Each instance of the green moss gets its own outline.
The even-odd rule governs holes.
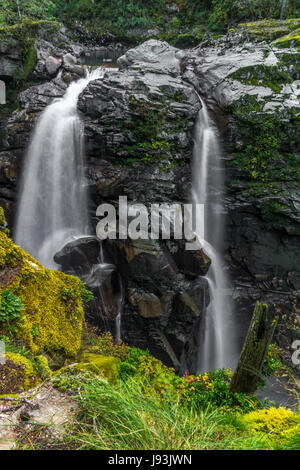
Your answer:
[[[37,54],[34,43],[36,39],[32,38],[27,40],[27,45],[23,52],[24,68],[22,75],[22,79],[27,80],[30,75],[35,68],[37,63]]]
[[[172,119],[166,117],[173,114],[171,108],[172,103],[176,102],[185,103],[185,98],[181,89],[177,90],[172,94],[169,90],[161,89],[162,96],[159,102],[154,100],[150,103],[142,99],[138,99],[134,96],[129,96],[129,103],[130,113],[127,118],[109,123],[106,123],[107,126],[114,126],[128,136],[128,142],[119,146],[118,153],[123,157],[115,163],[128,166],[135,162],[152,163],[157,164],[164,161],[173,161],[180,158],[182,148],[180,142],[174,143],[174,134],[187,131],[188,123],[188,119],[184,116],[177,115]],[[168,142],[168,135],[172,136]]]
[[[120,359],[116,357],[104,356],[87,351],[83,351],[83,352],[80,358],[80,363],[76,367],[83,371],[88,371],[97,375],[100,375],[104,377],[111,383],[115,383],[118,379],[121,361]]]
[[[82,283],[78,278],[66,275],[64,273],[46,269],[26,252],[12,242],[4,233],[0,231],[0,294],[7,289],[19,298],[24,306],[24,312],[15,324],[14,336],[25,343],[34,355],[46,352],[53,354],[62,354],[68,357],[75,357],[80,347],[82,323],[84,314],[83,310],[82,289]],[[63,299],[61,294],[64,289],[72,293],[71,298]],[[3,335],[11,333],[1,326]]]
[[[28,18],[23,18],[22,22],[13,25],[5,26],[0,27],[0,38],[3,40],[15,39],[21,43],[29,37],[30,38],[35,37],[38,29],[42,27],[46,29],[50,38],[56,32],[57,32],[62,25],[59,22],[55,21],[39,20],[35,21]]]
[[[235,159],[234,164],[243,170],[248,179],[271,183],[275,181],[299,181],[300,175],[299,167],[297,157],[297,150],[300,144],[298,128],[300,119],[299,110],[290,109],[272,114],[263,111],[265,101],[257,101],[256,96],[246,96],[227,108],[233,118],[233,123],[239,138],[239,143],[234,152]]]
[[[299,28],[300,24],[300,19],[295,19],[283,20],[267,19],[259,21],[253,22],[243,23],[239,24],[239,28],[243,31],[244,30],[247,35],[255,39],[260,38],[258,39],[269,41],[277,40],[283,36],[288,35],[295,29]]]
[[[37,373],[29,359],[25,358],[26,357],[10,352],[6,352],[6,360],[5,364],[1,366],[0,381],[0,393],[5,394],[18,393],[27,390],[36,386],[39,382],[39,378]]]
[[[299,28],[286,35],[275,40],[274,43],[277,47],[287,48],[288,47],[294,47],[299,48],[300,46],[300,28]]]
[[[274,66],[256,65],[244,67],[231,74],[230,77],[241,82],[249,85],[260,86],[265,86],[270,88],[276,93],[280,93],[282,86],[293,81],[293,78],[284,64],[280,64],[280,66]]]
[[[3,208],[1,206],[0,209],[0,226],[3,227],[6,225],[6,222]]]
[[[37,53],[35,47],[35,40],[40,28],[50,41],[62,25],[54,21],[34,21],[27,18],[23,18],[22,22],[9,26],[0,27],[0,39],[1,43],[6,44],[15,51],[19,58],[19,66],[15,75],[7,91],[7,104],[1,107],[1,114],[9,116],[14,110],[18,108],[18,96],[21,91],[28,88],[36,83],[36,78],[33,73],[37,62]]]
[[[7,229],[7,225],[4,212],[4,210],[0,205],[0,231],[6,233],[4,234],[9,235],[9,229]]]
[[[1,394],[0,397],[0,401],[6,398],[11,398],[16,399],[16,403],[19,397],[19,394]]]
[[[53,373],[50,368],[46,357],[42,355],[41,355],[34,357],[35,364],[39,374],[42,378],[43,380],[47,379],[51,377]]]

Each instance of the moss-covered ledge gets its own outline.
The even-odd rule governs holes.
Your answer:
[[[81,333],[84,314],[84,287],[80,279],[54,270],[46,269],[32,257],[14,243],[4,232],[0,230],[0,335],[5,335],[21,342],[35,355],[45,353],[54,356],[58,354],[70,358],[76,356],[81,344]]]

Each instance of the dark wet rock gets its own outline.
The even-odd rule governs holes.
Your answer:
[[[299,91],[297,87],[299,56],[297,50],[287,49],[283,50],[266,42],[260,41],[253,45],[248,38],[240,36],[240,42],[234,34],[226,40],[221,39],[192,50],[188,64],[196,73],[199,83],[198,91],[206,96],[213,116],[218,124],[228,157],[224,160],[227,175],[226,220],[226,258],[234,287],[234,303],[241,345],[247,330],[256,300],[268,303],[273,316],[279,315],[280,319],[274,338],[287,352],[286,362],[291,366],[291,344],[297,335],[295,325],[298,320],[300,299],[297,273],[300,261],[298,247],[300,242],[299,207],[299,188],[295,167],[289,166],[289,155],[299,156]],[[257,135],[261,135],[260,142],[264,139],[262,128],[264,121],[274,122],[273,137],[278,139],[280,154],[276,163],[266,163],[266,168],[273,171],[273,176],[260,182],[260,174],[253,176],[245,170],[247,158],[251,158],[251,153],[247,154],[247,148],[255,149],[255,139],[247,141],[247,134],[251,135],[251,129],[256,128]],[[276,128],[281,128],[283,132],[276,134]],[[244,160],[240,156],[245,152]]]
[[[54,257],[54,261],[59,265],[64,272],[78,276],[94,294],[94,299],[90,304],[90,308],[88,316],[94,322],[98,322],[101,326],[106,327],[106,323],[110,321],[114,322],[119,310],[119,297],[121,289],[120,283],[121,281],[115,265],[101,261],[101,242],[94,236],[83,236],[68,242]]]
[[[187,251],[185,247],[185,241],[174,240],[170,240],[165,242],[166,243],[180,272],[192,278],[195,278],[199,276],[205,276],[209,269],[211,262],[210,258],[206,254],[203,250],[193,251]]]
[[[100,243],[96,236],[84,236],[68,242],[60,251],[55,254],[54,260],[57,264],[61,265],[64,271],[71,269],[81,269],[85,273],[89,272],[92,265],[96,265],[99,261],[100,249]]]
[[[138,289],[130,288],[128,291],[128,299],[132,306],[137,307],[140,315],[145,318],[155,318],[161,316],[163,313],[164,308],[159,298],[155,294],[151,293],[144,292]]]
[[[103,198],[111,200],[122,194],[134,201],[145,202],[184,200],[189,190],[190,171],[187,164],[191,158],[193,144],[191,133],[200,105],[199,99],[192,86],[180,77],[181,52],[158,41],[149,41],[139,48],[137,55],[132,51],[118,60],[124,64],[121,71],[108,71],[102,80],[92,81],[79,97],[78,108],[82,112],[87,140],[88,173],[94,200],[98,203]],[[176,64],[176,74],[170,75],[166,73],[170,62]],[[140,65],[145,55],[145,69]],[[159,51],[155,57],[156,47]]]
[[[281,123],[292,124],[285,153],[299,154],[299,133],[296,128],[299,97],[297,68],[298,52],[290,49],[280,50],[275,46],[261,40],[255,44],[244,39],[247,35],[236,33],[215,41],[210,39],[197,48],[183,52],[163,42],[152,40],[126,52],[119,60],[120,70],[107,71],[103,79],[91,82],[81,95],[78,104],[85,130],[87,161],[86,174],[91,196],[90,210],[92,223],[96,225],[95,210],[101,202],[116,204],[120,195],[127,195],[129,203],[140,202],[148,206],[154,202],[185,202],[190,200],[191,173],[190,166],[193,146],[192,131],[200,105],[198,94],[207,99],[213,116],[219,127],[226,151],[227,189],[225,204],[227,232],[224,237],[225,255],[229,273],[233,281],[233,297],[241,344],[246,333],[255,302],[259,300],[267,302],[273,315],[280,314],[280,319],[275,338],[289,352],[296,336],[299,313],[299,190],[291,170],[284,163],[280,163],[288,177],[286,181],[275,181],[273,186],[264,183],[249,189],[251,179],[236,163],[237,154],[249,145],[237,124],[236,113],[242,112],[244,99],[253,101],[252,115],[280,116]],[[66,269],[83,278],[98,297],[89,314],[90,319],[114,330],[120,295],[120,276],[125,294],[122,322],[122,338],[130,344],[146,349],[178,370],[186,368],[192,371],[199,341],[199,330],[202,316],[209,299],[205,278],[210,262],[204,252],[187,252],[178,240],[162,244],[136,241],[102,243],[108,269],[99,266],[100,243],[94,237],[68,244],[55,258]],[[74,42],[65,28],[60,28],[51,38],[47,29],[39,31],[35,41],[37,63],[33,72],[37,83],[20,94],[20,108],[11,115],[1,139],[0,158],[0,203],[12,214],[15,208],[16,190],[22,162],[37,117],[51,101],[63,95],[69,83],[83,75],[85,59],[99,49],[99,44],[93,47]],[[0,43],[0,68],[13,77],[15,64],[23,64],[14,44]],[[108,308],[108,316],[100,301],[97,285],[102,285]],[[278,84],[277,75],[288,70],[291,77]],[[242,118],[246,123],[251,113],[245,112]]]
[[[20,67],[22,67],[22,60],[20,52],[18,49],[18,43],[14,38],[10,38],[6,40],[1,38],[0,51],[0,79],[7,81],[13,79],[18,72]]]

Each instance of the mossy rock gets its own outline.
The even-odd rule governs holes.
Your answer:
[[[14,353],[8,352],[6,355],[6,359],[5,364],[0,365],[0,394],[13,394],[21,392],[32,388],[40,383],[39,377],[37,372],[34,368],[30,360],[23,356]]]
[[[9,235],[9,231],[7,227],[7,225],[3,208],[0,205],[0,231],[6,233],[4,234]]]
[[[54,270],[46,269],[27,253],[18,246],[4,233],[0,231],[0,294],[1,298],[4,291],[8,291],[19,299],[24,308],[16,318],[12,315],[12,321],[0,321],[0,333],[21,341],[35,356],[46,352],[51,358],[58,355],[66,357],[75,357],[80,347],[82,324],[84,316],[82,295],[83,285],[80,279]],[[12,314],[8,311],[8,317]]]
[[[42,379],[45,380],[51,377],[53,373],[49,366],[48,361],[46,357],[42,355],[41,355],[34,357],[35,361],[37,370]]]
[[[259,39],[269,41],[276,40],[281,37],[289,34],[300,26],[300,18],[294,18],[296,19],[283,20],[267,19],[259,21],[253,22],[243,23],[239,24],[239,28],[243,30],[254,39]]]
[[[300,46],[300,28],[296,29],[296,30],[291,32],[291,33],[277,39],[272,43],[278,47],[285,48],[292,47],[299,48]]]
[[[111,383],[115,383],[119,377],[119,373],[121,361],[119,358],[108,356],[104,356],[87,351],[83,351],[80,357],[80,362],[77,366],[80,370],[87,371],[91,372],[97,375],[100,375],[107,379]]]

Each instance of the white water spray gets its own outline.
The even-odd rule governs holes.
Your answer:
[[[89,233],[89,229],[87,209],[87,194],[84,176],[84,146],[83,131],[77,109],[77,103],[79,95],[91,80],[104,77],[104,70],[100,68],[90,73],[86,77],[70,84],[64,96],[56,100],[46,108],[39,118],[34,131],[32,139],[25,158],[25,164],[23,172],[17,217],[15,238],[17,243],[45,266],[49,268],[58,267],[53,259],[54,254],[63,246],[70,237],[75,237]]]
[[[219,251],[223,241],[224,234],[222,205],[223,181],[224,177],[221,162],[221,152],[217,132],[214,125],[211,121],[205,104],[201,101],[202,106],[196,123],[193,162],[193,189],[192,194],[194,204],[205,204],[205,232],[204,239],[200,239],[203,248],[210,258],[212,262],[206,277],[209,287],[210,301],[203,318],[200,335],[200,344],[197,361],[197,372],[203,372],[215,368],[234,367],[236,359],[237,350],[234,329],[234,322],[228,278],[224,271],[223,261]]]

